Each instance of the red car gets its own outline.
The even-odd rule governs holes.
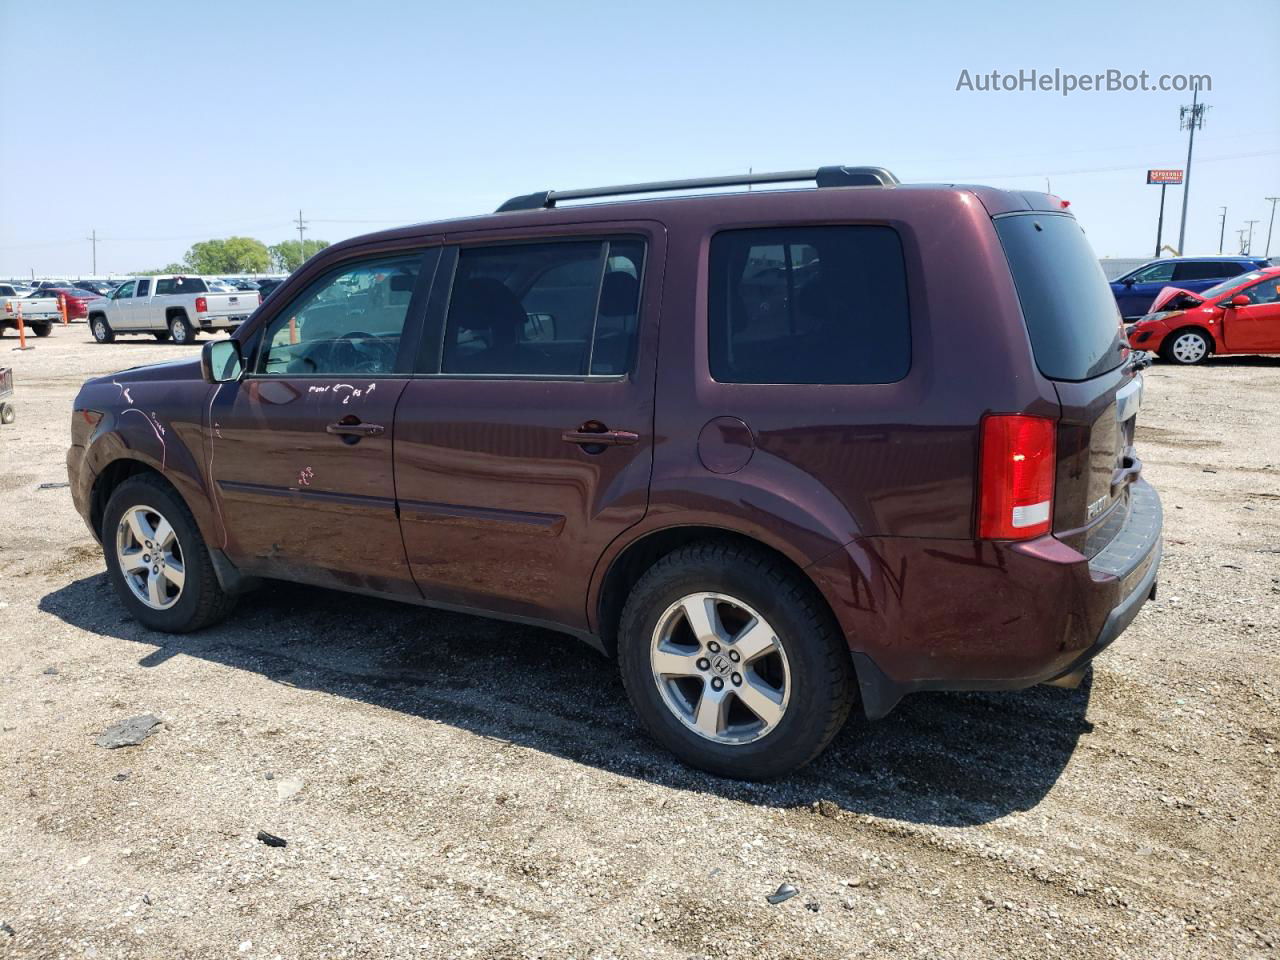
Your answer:
[[[88,316],[87,303],[101,298],[100,294],[70,286],[50,285],[43,285],[31,294],[31,298],[52,298],[65,297],[66,301],[68,320],[85,320]]]
[[[1182,364],[1197,364],[1210,354],[1257,354],[1280,353],[1280,267],[1272,267],[1229,279],[1199,294],[1173,287],[1164,288],[1153,303],[1152,312],[1127,329],[1128,343],[1135,348],[1157,352],[1166,361]]]

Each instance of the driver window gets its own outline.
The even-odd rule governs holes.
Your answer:
[[[114,294],[114,299],[122,299],[132,297],[136,281],[128,281],[120,286]]]
[[[1138,271],[1133,277],[1134,281],[1139,283],[1171,281],[1173,275],[1174,263],[1156,264]]]
[[[365,261],[347,266],[318,282],[274,317],[266,331],[255,372],[262,375],[301,376],[358,374],[366,375],[393,374],[401,335],[423,257],[420,253],[411,256]]]

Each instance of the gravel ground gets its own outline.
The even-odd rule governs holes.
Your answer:
[[[42,957],[788,957],[1274,957],[1280,937],[1277,669],[1280,659],[1280,359],[1224,358],[1197,369],[1152,368],[1138,447],[1165,501],[1167,541],[1160,593],[1075,692],[1044,687],[1013,694],[917,695],[875,725],[854,719],[821,760],[788,781],[764,786],[724,781],[682,768],[650,743],[630,714],[613,667],[576,641],[538,630],[286,585],[253,594],[223,626],[183,638],[151,633],[130,620],[107,585],[101,555],[60,484],[72,397],[84,377],[195,350],[144,341],[95,346],[83,326],[68,327],[21,354],[2,341],[0,363],[16,367],[19,420],[0,434],[0,955]],[[108,726],[145,713],[161,721],[140,745],[108,750],[95,741]],[[801,892],[778,906],[764,899],[786,880]],[[283,848],[258,841],[259,830],[286,839]]]

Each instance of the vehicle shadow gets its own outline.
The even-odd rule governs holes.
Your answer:
[[[1243,355],[1211,355],[1200,362],[1205,366],[1240,367],[1280,367],[1280,356],[1270,355]]]
[[[850,811],[924,824],[970,826],[1035,806],[1058,779],[1082,734],[1093,728],[1086,718],[1091,677],[1076,691],[1042,687],[1016,693],[918,694],[907,698],[888,718],[871,724],[855,714],[822,758],[790,777],[770,784],[737,783],[687,768],[648,738],[632,714],[613,664],[575,639],[550,631],[284,583],[245,596],[228,622],[195,634],[176,636],[149,631],[127,615],[103,573],[77,580],[42,597],[39,608],[78,628],[141,644],[139,667],[157,669],[180,654],[255,673],[295,688],[318,690],[464,728],[485,737],[503,740],[631,777],[756,804],[798,808],[824,798]]]

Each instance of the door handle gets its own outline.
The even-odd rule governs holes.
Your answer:
[[[363,423],[353,418],[345,418],[340,421],[326,426],[326,432],[330,434],[340,436],[347,442],[353,442],[361,438],[382,435],[385,431],[383,425]]]
[[[561,435],[564,442],[575,444],[586,447],[597,446],[618,446],[633,445],[639,441],[639,435],[633,431],[601,429],[594,430],[585,428],[592,425],[585,423],[581,429],[566,431]]]

